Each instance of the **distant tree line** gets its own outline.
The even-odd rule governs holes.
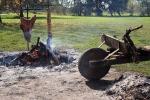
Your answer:
[[[0,0],[0,23],[2,23],[1,14],[1,13],[6,12],[12,12],[16,13],[19,17],[24,17],[24,13],[27,9],[28,6],[28,9],[33,11],[35,13],[40,10],[43,11],[45,11],[47,9],[48,5],[48,0],[4,0]],[[67,3],[70,3],[66,0],[49,0],[50,1],[51,11],[54,12],[59,13],[57,14],[62,14],[64,15],[70,11],[71,11],[70,8],[70,4]]]
[[[141,16],[150,16],[150,0],[49,0],[51,4],[51,11],[59,14],[63,14],[64,15],[69,13],[70,14],[78,16],[103,16],[105,12],[106,13],[110,14],[110,16],[122,16],[123,13],[127,13],[131,16],[132,16],[136,13],[137,13]],[[23,12],[26,10],[27,6],[35,12],[38,10],[44,10],[46,9],[48,4],[47,3],[48,0],[0,0],[0,14],[3,12],[5,11],[9,11],[17,13],[20,17],[24,17]],[[1,16],[1,14],[0,17],[0,23],[2,23]]]
[[[140,13],[140,16],[150,16],[150,0],[74,0],[74,4],[73,11],[75,15],[82,16],[80,15],[86,16],[90,16],[94,14],[96,16],[102,16],[104,12],[108,12],[111,16],[115,16],[113,15],[118,14],[120,16],[124,13],[129,13],[131,17],[132,15],[133,17],[134,13]]]

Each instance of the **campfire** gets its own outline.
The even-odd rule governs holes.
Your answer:
[[[14,66],[18,65],[23,66],[29,65],[30,66],[36,66],[43,65],[41,66],[51,65],[55,66],[60,64],[63,63],[68,63],[68,64],[73,62],[75,59],[66,52],[66,51],[55,48],[54,49],[50,49],[42,42],[41,42],[39,37],[38,37],[36,45],[32,45],[32,47],[30,51],[16,54],[17,55],[8,55],[4,56],[1,58],[0,59],[1,65]]]
[[[52,44],[52,40],[51,23],[51,14],[50,5],[48,1],[47,19],[47,27],[48,33],[47,44],[44,44],[44,43],[40,41],[40,37],[37,38],[37,42],[36,45],[32,45],[30,50],[29,47],[29,43],[31,40],[31,32],[33,27],[36,20],[36,15],[35,15],[30,19],[28,19],[28,8],[27,11],[27,18],[23,17],[20,19],[21,23],[20,22],[20,27],[23,33],[24,37],[27,42],[27,44],[28,52],[24,52],[19,54],[15,57],[11,57],[14,58],[8,61],[4,60],[7,58],[9,58],[9,56],[3,57],[3,64],[8,65],[6,66],[17,65],[49,65],[58,65],[64,62],[65,63],[71,63],[74,59],[67,54],[67,52],[61,51],[57,49],[53,49],[51,46]]]

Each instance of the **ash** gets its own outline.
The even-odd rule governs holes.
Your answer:
[[[21,57],[25,55],[23,54],[28,55],[29,52],[25,51],[21,52],[0,52],[0,63],[1,67],[3,65],[8,67],[11,66],[18,66],[16,65],[23,66],[37,67],[42,66],[48,67],[47,66],[51,67],[49,66],[53,67],[56,65],[52,63],[51,64],[51,59],[50,59],[45,56],[44,58],[42,57],[35,61],[33,60],[34,61],[30,61],[29,65],[28,63],[27,65],[28,61],[29,63],[28,58],[26,58],[25,65],[22,61],[22,58]],[[65,64],[69,64],[73,62],[75,59],[76,61],[75,53],[74,55],[75,50],[73,49],[65,50],[61,48],[55,48],[54,47],[53,52],[58,59],[60,63],[60,66]]]
[[[60,49],[60,51],[65,51],[65,54],[67,51],[67,55],[68,54],[70,58],[70,62],[69,63],[63,62],[59,65],[57,66],[48,65],[44,66],[22,66],[18,65],[12,66],[5,66],[5,64],[6,64],[14,59],[22,53],[20,52],[1,52],[0,55],[0,87],[2,86],[6,87],[10,85],[12,85],[19,81],[25,79],[23,78],[28,79],[34,79],[39,77],[46,76],[50,73],[53,72],[57,72],[61,73],[62,71],[64,72],[68,71],[69,72],[74,72],[74,68],[76,68],[80,53],[77,53],[74,49],[70,49],[64,50],[65,49]]]
[[[137,74],[133,73],[131,73],[127,72],[129,73],[124,73],[122,77],[119,81],[119,82],[116,83],[109,87],[111,88],[107,89],[106,93],[109,95],[110,95],[116,99],[119,100],[150,100],[150,78],[146,77],[145,77],[142,75],[135,73]]]
[[[75,59],[72,63],[61,63],[60,65],[56,66],[49,65],[45,66],[40,66],[40,65],[35,67],[33,66],[7,66],[9,67],[4,66],[4,61],[8,62],[15,58],[17,55],[21,53],[22,52],[4,52],[0,53],[0,58],[4,58],[5,56],[5,59],[0,59],[0,92],[1,100],[13,100],[11,99],[18,100],[22,99],[25,100],[49,100],[50,97],[53,100],[108,100],[150,100],[150,78],[149,78],[137,73],[133,73],[129,72],[123,73],[117,71],[113,68],[111,68],[108,74],[102,79],[98,81],[88,81],[80,75],[80,74],[77,67],[78,63],[78,60],[81,54],[76,51],[73,49],[62,49],[62,51],[66,51],[69,55]]]

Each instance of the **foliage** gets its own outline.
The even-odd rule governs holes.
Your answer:
[[[132,16],[133,16],[135,12],[138,13],[140,9],[139,10],[140,6],[138,2],[137,1],[137,0],[129,0],[128,5],[127,9],[128,7],[128,11],[131,17]]]
[[[124,14],[122,13],[126,13],[128,12],[130,13],[129,15],[131,16],[135,14],[133,13],[139,13],[140,11],[140,15],[145,16],[150,16],[150,1],[148,0],[49,0],[52,5],[51,7],[51,11],[56,13],[65,15],[68,13],[79,16],[104,16],[102,15],[106,12],[110,14],[111,16],[115,16],[116,14],[120,16]],[[42,11],[47,9],[47,2],[48,0],[0,0],[0,11],[4,11],[8,10],[16,13],[21,16],[23,15],[23,9],[25,10],[27,5],[28,5],[30,9],[36,13],[37,10],[41,10]]]
[[[141,4],[141,15],[143,16],[148,15],[146,16],[150,16],[150,1],[148,0],[140,0]]]
[[[128,0],[112,0],[108,2],[110,2],[110,3],[108,8],[110,12],[111,16],[113,16],[113,13],[117,12],[119,16],[121,16],[121,12],[125,11],[127,7]]]

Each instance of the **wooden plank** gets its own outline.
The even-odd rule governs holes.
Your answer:
[[[105,44],[110,47],[116,49],[118,49],[118,47],[120,51],[124,53],[127,53],[127,51],[124,41],[122,41],[114,37],[107,35],[103,34],[105,35],[102,35],[101,40],[103,43],[105,40]]]

